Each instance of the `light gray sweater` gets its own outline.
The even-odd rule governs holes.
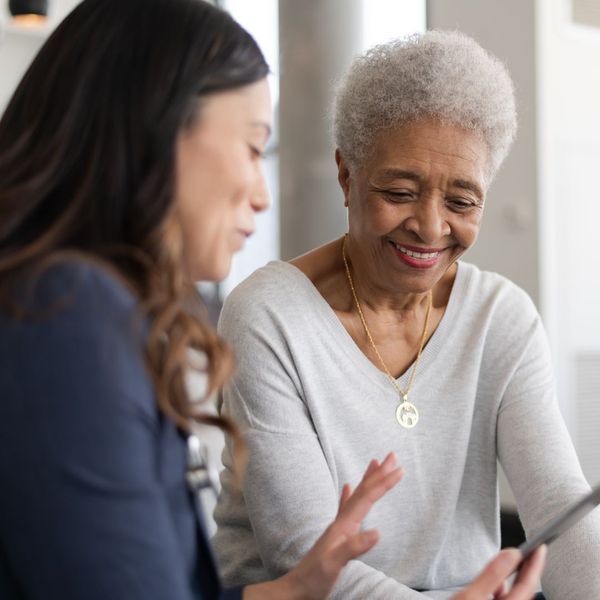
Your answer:
[[[500,460],[514,492],[526,531],[532,533],[589,489],[556,403],[548,345],[539,316],[527,294],[504,278],[461,261],[445,315],[424,350],[410,394],[421,415],[415,429],[402,429],[394,418],[399,396],[386,377],[358,348],[328,304],[301,271],[286,262],[273,262],[253,274],[227,298],[219,328],[235,349],[239,368],[223,399],[223,411],[245,429],[250,455],[242,493],[236,492],[232,482],[230,447],[224,450],[223,490],[215,513],[218,529],[214,542],[226,584],[242,584],[277,577],[295,565],[334,518],[343,483],[357,484],[370,459],[394,450],[406,472],[403,481],[374,507],[365,521],[365,528],[377,527],[381,533],[380,543],[360,560],[349,563],[331,596],[341,600],[446,598],[474,578],[499,548],[499,508],[496,459]],[[600,600],[600,510],[596,510],[551,546],[543,587],[548,600]],[[404,388],[409,371],[397,381]]]

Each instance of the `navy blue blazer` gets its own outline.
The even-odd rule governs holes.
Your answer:
[[[157,410],[153,387],[143,359],[143,329],[136,321],[136,298],[112,276],[95,266],[70,264],[52,268],[42,278],[32,297],[27,300],[38,314],[32,319],[18,322],[0,311],[0,599],[121,600],[184,600],[241,597],[241,589],[221,591],[214,562],[196,502],[185,484],[186,442],[176,427]]]

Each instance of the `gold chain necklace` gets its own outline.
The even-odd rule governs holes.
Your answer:
[[[346,233],[343,238],[342,249],[342,254],[347,278],[360,319],[371,346],[375,352],[381,365],[387,376],[400,396],[401,400],[396,410],[396,418],[399,424],[406,428],[413,428],[418,422],[419,418],[419,414],[415,405],[408,401],[408,394],[412,385],[421,354],[427,338],[429,321],[432,305],[432,294],[431,289],[428,294],[428,303],[422,336],[416,359],[409,377],[406,389],[402,390],[395,379],[391,374],[384,361],[375,344],[367,324],[356,293],[345,251],[347,235]]]

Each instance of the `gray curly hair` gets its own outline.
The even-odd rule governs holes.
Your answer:
[[[508,152],[515,135],[517,126],[514,92],[512,81],[505,66],[470,37],[458,32],[442,31],[429,31],[373,47],[355,59],[344,77],[338,83],[333,108],[333,123],[335,143],[345,161],[352,167],[359,167],[370,154],[376,134],[382,130],[422,118],[434,118],[478,133],[489,148],[487,182],[491,181]]]

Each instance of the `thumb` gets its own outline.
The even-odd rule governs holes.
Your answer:
[[[500,587],[503,582],[515,569],[518,565],[522,557],[521,553],[515,549],[507,549],[499,553],[485,568],[481,573],[468,588],[469,592],[473,598],[485,597],[486,594],[492,593]]]

